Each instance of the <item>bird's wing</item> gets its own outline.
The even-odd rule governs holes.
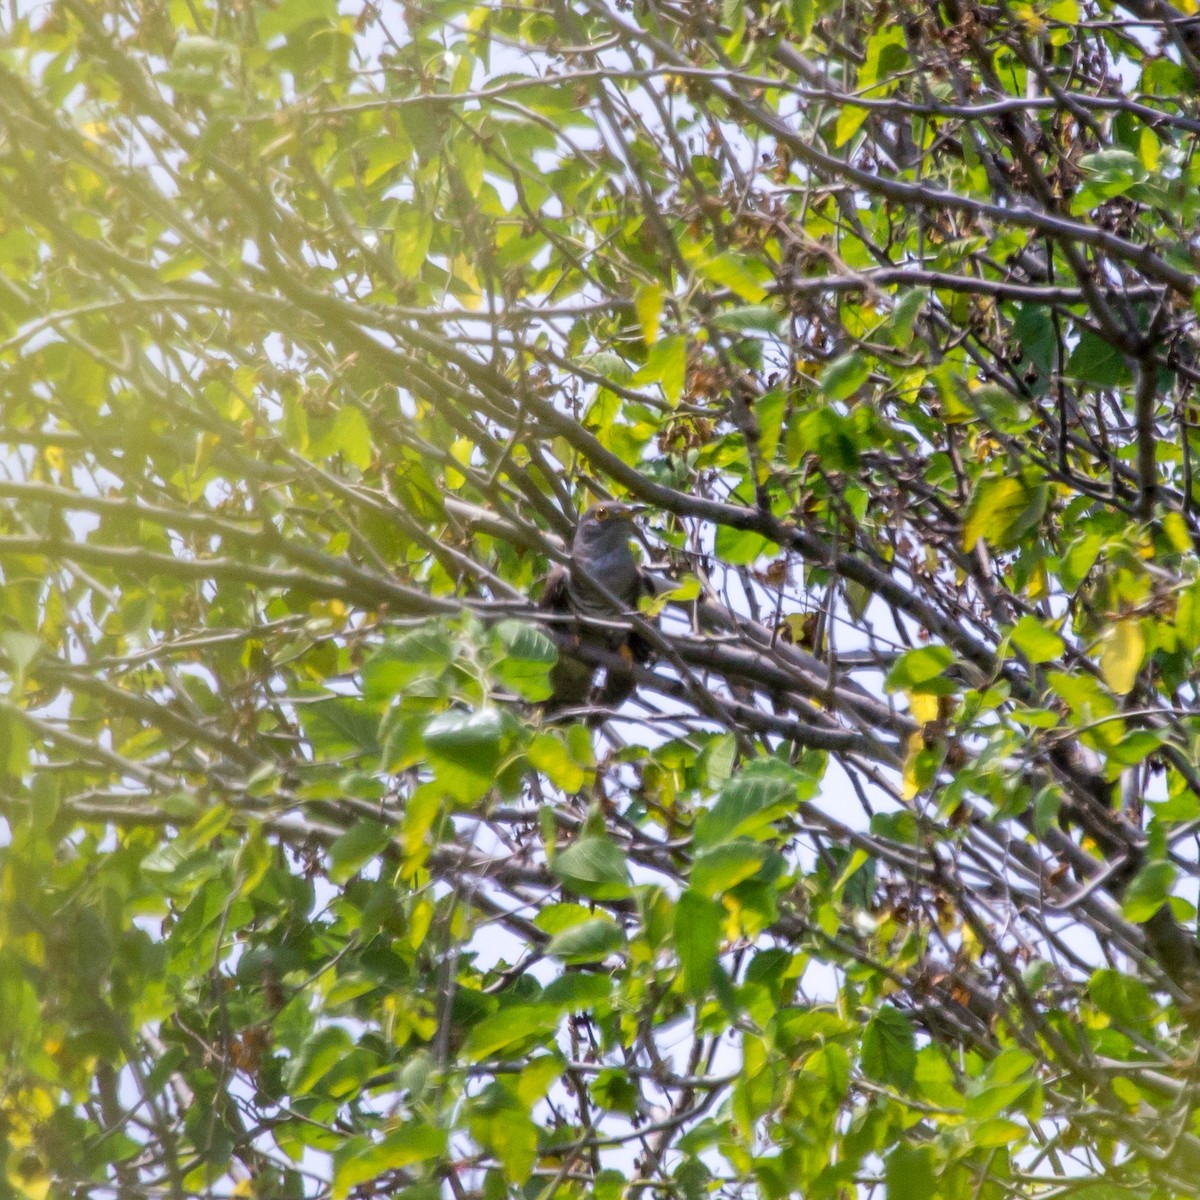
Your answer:
[[[573,656],[561,648],[559,656],[550,673],[552,694],[543,704],[543,711],[552,719],[559,710],[582,707],[589,703],[596,668],[592,663]],[[548,574],[537,607],[545,613],[567,614],[574,611],[568,589],[568,574],[562,565],[555,565]],[[570,626],[555,626],[562,633],[568,632]]]
[[[557,565],[552,568],[547,577],[538,605],[540,609],[557,612],[567,612],[571,611],[567,572],[561,565]]]
[[[636,592],[631,606],[636,612],[639,600],[644,596],[652,598],[657,595],[664,583],[661,579],[656,579],[650,572],[640,568],[637,573]],[[627,644],[635,662],[645,665],[653,656],[653,647],[640,633],[632,630]]]

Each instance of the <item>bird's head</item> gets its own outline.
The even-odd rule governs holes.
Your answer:
[[[613,501],[603,501],[592,506],[581,518],[577,526],[573,541],[573,551],[584,551],[590,558],[601,558],[627,547],[629,539],[639,535],[633,520],[644,508]]]

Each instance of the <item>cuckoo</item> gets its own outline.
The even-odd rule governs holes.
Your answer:
[[[641,596],[654,594],[654,585],[635,559],[628,542],[639,534],[632,519],[642,509],[615,502],[602,502],[591,507],[580,519],[571,542],[569,567],[557,566],[550,573],[539,604],[544,610],[610,622],[637,610]],[[554,690],[545,707],[548,713],[584,705],[607,709],[617,708],[632,693],[635,683],[632,672],[615,666],[606,667],[604,682],[597,688],[592,687],[598,666],[591,660],[571,654],[569,649],[562,651],[549,680]],[[642,636],[630,629],[603,629],[582,625],[574,632],[576,646],[615,654],[630,665],[648,662],[652,648]]]

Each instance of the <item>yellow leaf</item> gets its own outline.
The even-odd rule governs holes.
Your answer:
[[[478,277],[471,262],[464,256],[455,256],[452,262],[452,271],[453,281],[450,288],[467,309],[474,310],[480,307],[482,300],[482,295]]]
[[[394,224],[394,252],[397,268],[405,277],[415,277],[424,266],[433,236],[434,228],[432,218],[422,212],[410,208],[398,214]]]
[[[701,593],[701,586],[695,575],[684,575],[678,586],[672,589],[662,591],[650,597],[643,597],[639,602],[639,611],[647,616],[658,617],[670,602],[682,603],[697,598]]]
[[[1075,24],[1080,20],[1080,16],[1078,0],[1056,0],[1046,8],[1045,14],[1047,18],[1066,24]]]
[[[647,346],[654,344],[658,337],[660,319],[664,302],[665,290],[662,284],[657,283],[639,288],[634,297],[634,306],[641,326],[643,339]]]
[[[1157,169],[1159,154],[1159,143],[1157,137],[1149,127],[1143,127],[1139,136],[1137,154],[1142,166],[1148,171],[1152,172]]]
[[[211,432],[198,434],[196,438],[195,451],[193,462],[193,474],[197,477],[201,476],[208,469],[213,451],[220,441],[220,435]]]
[[[908,695],[911,717],[919,723],[924,724],[936,720],[938,716],[938,696],[931,694],[912,693]]]
[[[773,282],[773,278],[765,264],[749,255],[726,252],[709,258],[698,259],[694,264],[698,274],[708,281],[727,288],[744,301],[751,304],[760,304],[768,295],[765,284]]]
[[[421,897],[413,906],[409,919],[408,939],[414,950],[419,950],[431,926],[435,912],[433,903],[426,897]]]
[[[917,777],[917,759],[925,744],[921,733],[917,732],[912,735],[908,742],[908,748],[902,774],[902,799],[911,800],[922,790]]]
[[[1014,9],[1015,14],[1025,27],[1028,32],[1035,34],[1040,32],[1045,26],[1045,22],[1041,14],[1037,12],[1031,4],[1017,4]]]
[[[845,103],[839,114],[835,129],[835,147],[840,148],[856,134],[868,115],[867,109]]]
[[[464,438],[458,438],[451,446],[450,451],[453,458],[465,467],[469,466],[474,447],[472,442]],[[453,468],[447,466],[445,470],[445,478],[447,486],[450,490],[456,491],[462,488],[466,481],[466,476]]]
[[[21,1159],[19,1163],[7,1169],[7,1179],[17,1190],[17,1194],[29,1200],[47,1200],[53,1180],[36,1156],[29,1156]]]
[[[1049,594],[1049,584],[1047,572],[1044,561],[1039,561],[1031,573],[1026,588],[1026,597],[1031,600],[1038,600]]]
[[[545,1096],[551,1085],[563,1074],[565,1063],[557,1054],[548,1054],[531,1060],[522,1070],[518,1079],[516,1088],[518,1095],[524,1103],[530,1106],[539,1103]]]
[[[1186,522],[1180,513],[1172,511],[1165,514],[1162,521],[1162,527],[1173,549],[1182,553],[1186,553],[1192,549],[1192,540]]]
[[[1125,695],[1132,689],[1145,654],[1145,639],[1139,620],[1132,618],[1119,621],[1107,631],[1101,642],[1099,652],[1099,667],[1105,683],[1118,695]]]
[[[648,354],[645,363],[631,379],[635,383],[659,382],[667,400],[674,404],[680,399],[686,381],[687,361],[687,343],[684,337],[676,335],[658,340]]]
[[[972,494],[964,523],[962,544],[963,550],[972,551],[981,538],[993,549],[1005,550],[1013,548],[1023,534],[1038,524],[1045,509],[1047,490],[1044,485],[1029,486],[1023,478],[1009,475],[990,475],[979,482]]]

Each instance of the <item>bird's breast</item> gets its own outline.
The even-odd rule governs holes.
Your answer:
[[[590,556],[585,569],[602,586],[620,600],[623,608],[633,607],[638,597],[638,569],[627,547],[622,546],[618,551]],[[605,616],[614,613],[614,605],[594,587],[573,572],[568,579],[568,591],[573,607],[586,615]]]

